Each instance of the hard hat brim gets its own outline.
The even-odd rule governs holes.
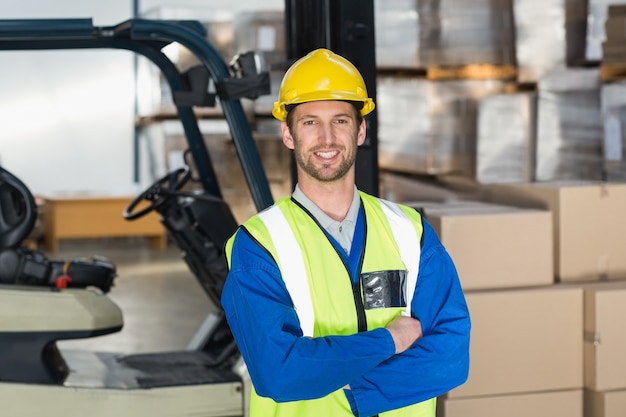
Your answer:
[[[360,111],[361,115],[364,116],[372,112],[375,108],[375,104],[371,98],[365,98],[348,93],[344,94],[336,94],[336,92],[316,92],[293,99],[288,102],[275,102],[273,107],[272,114],[275,118],[285,122],[289,107],[294,105],[317,101],[344,101],[361,104]]]

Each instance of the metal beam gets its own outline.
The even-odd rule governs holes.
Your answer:
[[[170,85],[172,91],[185,91],[185,85],[177,68],[160,50],[171,42],[177,42],[189,49],[207,69],[216,84],[230,77],[229,69],[215,48],[207,42],[205,29],[199,21],[174,21],[139,19],[131,19],[114,26],[94,27],[91,19],[23,19],[19,20],[0,20],[0,50],[96,49],[101,48],[123,49],[133,51],[146,57],[159,67]],[[273,200],[261,159],[240,101],[224,98],[221,103],[253,200],[259,211],[273,204]],[[221,197],[221,191],[196,117],[191,106],[176,105],[201,182],[207,192]]]

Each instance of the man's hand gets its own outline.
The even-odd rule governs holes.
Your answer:
[[[392,335],[396,348],[396,354],[402,353],[406,350],[417,340],[422,336],[422,330],[420,321],[411,317],[399,316],[391,321],[386,327],[386,328]]]

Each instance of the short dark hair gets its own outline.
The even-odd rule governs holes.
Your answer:
[[[355,101],[345,101],[353,105],[355,112],[356,121],[357,126],[359,126],[363,120],[363,116],[361,114],[361,110],[365,104],[363,102]],[[286,116],[285,121],[290,131],[292,131],[293,125],[293,114],[292,110],[300,104],[302,103],[294,104],[285,106],[286,112],[287,112]]]

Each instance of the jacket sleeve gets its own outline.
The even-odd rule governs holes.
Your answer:
[[[465,382],[469,371],[469,340],[471,324],[467,307],[454,264],[430,225],[424,222],[424,242],[420,259],[420,266],[415,294],[412,303],[412,315],[420,320],[423,328],[423,336],[410,349],[383,362],[350,383],[350,390],[345,390],[355,416],[368,416],[417,403],[443,394]]]
[[[231,265],[222,294],[221,301],[229,325],[240,350],[257,393],[278,402],[319,398],[341,388],[361,375],[366,374],[387,359],[394,355],[395,347],[391,334],[385,329],[379,329],[348,336],[333,336],[313,338],[304,337],[293,305],[277,266],[272,257],[249,236],[244,229],[240,229],[235,237],[230,259]]]

